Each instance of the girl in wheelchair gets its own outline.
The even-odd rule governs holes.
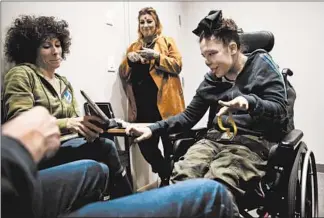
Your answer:
[[[213,10],[204,18],[200,21],[193,33],[199,37],[201,54],[210,70],[204,77],[191,102],[183,113],[157,122],[146,128],[138,128],[130,126],[126,130],[128,134],[139,136],[134,141],[141,141],[149,138],[153,135],[169,134],[176,132],[182,132],[193,127],[204,115],[208,109],[210,110],[208,130],[204,137],[189,148],[185,155],[176,162],[170,179],[171,183],[202,177],[220,181],[228,187],[235,197],[243,196],[246,191],[252,187],[256,187],[265,173],[268,151],[287,131],[287,103],[285,83],[283,77],[278,68],[268,53],[261,49],[248,53],[244,53],[240,40],[240,30],[232,19],[222,18],[222,10]],[[230,128],[229,133],[224,133],[218,125],[217,120],[221,121],[226,128]],[[233,122],[236,124],[235,128],[231,127]]]

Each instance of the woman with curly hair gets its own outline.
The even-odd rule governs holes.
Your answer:
[[[9,120],[15,117],[22,112],[39,105],[48,109],[51,114],[57,118],[57,123],[62,134],[75,132],[84,137],[69,140],[63,143],[55,156],[44,159],[40,164],[41,169],[81,159],[92,159],[104,163],[109,166],[111,178],[116,185],[114,191],[118,192],[117,196],[131,194],[132,190],[123,166],[121,164],[114,142],[106,138],[100,138],[98,133],[104,133],[102,129],[90,122],[95,121],[102,122],[97,116],[80,116],[76,100],[70,82],[64,77],[59,75],[55,72],[60,66],[62,60],[66,58],[71,44],[71,40],[67,22],[63,20],[56,20],[54,17],[42,16],[37,17],[24,15],[16,18],[6,35],[5,46],[5,56],[9,62],[16,64],[5,76],[4,81],[4,91],[3,96],[5,115],[5,120]]]
[[[119,74],[129,101],[128,120],[132,122],[145,123],[152,123],[179,113],[183,111],[185,107],[183,92],[179,76],[182,68],[182,58],[173,38],[162,35],[162,25],[155,9],[151,7],[145,7],[138,12],[138,39],[129,46],[126,56],[119,68]],[[170,142],[166,136],[161,137],[163,143],[164,153],[164,158],[158,147],[159,138],[158,136],[139,143],[140,150],[147,162],[151,165],[153,172],[157,172],[161,180],[161,186],[168,184],[168,180],[171,172],[170,165],[168,158],[170,151]]]

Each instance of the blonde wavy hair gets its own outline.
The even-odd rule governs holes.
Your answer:
[[[157,36],[161,34],[162,32],[162,25],[157,14],[156,10],[154,8],[150,7],[145,7],[140,10],[138,14],[138,35],[139,39],[143,39],[143,36],[141,32],[140,31],[140,17],[143,15],[147,14],[151,15],[155,22],[156,26],[156,31],[155,33]]]

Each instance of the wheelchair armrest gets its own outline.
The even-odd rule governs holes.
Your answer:
[[[196,140],[193,138],[186,138],[182,139],[179,139],[174,142],[173,147],[173,160],[177,161],[181,156],[185,154],[191,145],[193,145]]]
[[[202,127],[200,128],[190,129],[190,130],[182,132],[176,133],[171,134],[168,136],[170,140],[174,141],[179,139],[188,138],[195,138],[207,132],[207,128],[206,127]]]
[[[303,136],[303,132],[301,130],[295,129],[291,131],[282,139],[284,140],[281,140],[280,145],[280,146],[293,147],[294,147]]]
[[[178,132],[180,133],[175,133],[171,134],[168,136],[170,140],[174,141],[178,139],[184,138],[189,136],[189,133],[187,132]]]
[[[271,148],[269,152],[267,168],[267,172],[265,177],[267,181],[271,181],[274,184],[273,187],[277,187],[282,177],[282,174],[284,174],[289,171],[290,167],[291,167],[294,160],[294,151],[295,147],[301,139],[303,137],[303,133],[301,130],[295,129],[290,132],[283,138],[279,144],[275,145]]]

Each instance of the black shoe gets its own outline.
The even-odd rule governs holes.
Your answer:
[[[160,182],[159,188],[166,186],[170,185],[169,184],[169,178],[165,178],[167,179],[161,179],[161,184]]]
[[[127,176],[128,175],[122,175],[122,173],[118,175],[115,175],[112,182],[113,182],[113,186],[111,189],[111,198],[113,199],[129,195],[133,194],[133,189]]]

